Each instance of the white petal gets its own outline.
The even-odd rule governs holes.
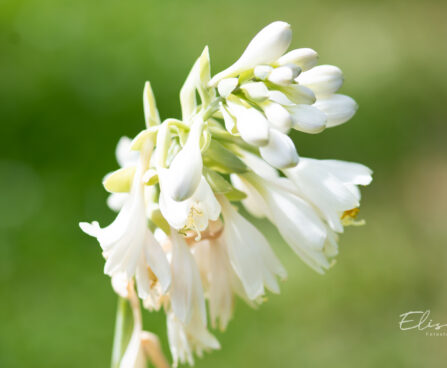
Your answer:
[[[372,180],[372,170],[366,166],[359,163],[336,160],[320,160],[320,163],[326,166],[332,175],[336,176],[340,180],[347,184],[349,183],[357,185],[369,185]]]
[[[131,146],[132,140],[124,135],[120,139],[117,145],[115,152],[116,157],[118,162],[121,167],[125,167],[134,165],[138,162],[139,152],[131,150]]]
[[[358,108],[357,104],[351,97],[344,95],[339,94],[335,94],[329,97],[318,99],[314,105],[316,107],[327,115],[327,127],[333,127],[341,124],[349,120],[354,115]]]
[[[121,209],[128,198],[129,194],[127,193],[111,193],[107,198],[107,204],[109,208],[118,213],[120,209]]]
[[[227,78],[221,80],[218,85],[218,91],[220,95],[221,96],[225,98],[229,96],[233,90],[237,87],[238,83],[238,78]]]
[[[311,89],[317,96],[321,96],[328,95],[335,93],[341,87],[343,83],[343,73],[338,67],[330,65],[321,65],[313,68],[299,75],[296,81],[300,84],[305,86]]]
[[[262,64],[269,64],[273,62],[281,56],[286,51],[290,44],[292,36],[292,32],[289,24],[280,21],[276,21],[263,28],[252,40],[247,47],[240,58],[230,67],[214,76],[209,83],[210,86],[215,86],[220,79],[236,75],[242,71],[253,68],[257,65]]]
[[[254,154],[243,150],[242,155],[242,159],[247,166],[254,172],[258,175],[265,178],[277,178],[279,175],[276,169],[272,167],[262,159]]]
[[[318,54],[313,50],[309,48],[302,48],[298,49],[292,50],[285,54],[277,60],[278,65],[283,65],[291,63],[295,64],[300,67],[303,71],[307,70],[313,67],[317,64]]]
[[[232,134],[235,134],[236,132],[236,123],[234,118],[230,114],[227,110],[226,106],[224,106],[221,102],[219,110],[221,113],[224,120],[226,130]]]
[[[269,142],[266,146],[260,147],[260,153],[263,158],[271,165],[277,168],[282,169],[296,166],[299,160],[297,152],[293,142],[288,136],[274,129],[270,129],[270,137]]]
[[[307,133],[318,133],[325,129],[326,125],[326,115],[314,106],[308,105],[296,105],[292,107],[288,107],[288,111],[289,111],[292,117],[293,123],[293,128]]]
[[[231,174],[231,181],[234,187],[239,190],[245,193],[247,196],[242,202],[242,203],[246,209],[252,216],[261,218],[266,217],[269,212],[268,207],[267,207],[263,198],[259,193],[252,185],[249,181],[247,181],[242,175]]]
[[[171,269],[172,270],[171,300],[173,310],[178,319],[184,323],[189,323],[194,313],[198,313],[200,320],[206,325],[206,315],[205,304],[199,270],[191,253],[186,243],[176,231],[172,228],[171,235],[173,246]]]

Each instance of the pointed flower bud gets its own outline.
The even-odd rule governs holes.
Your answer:
[[[309,70],[305,72],[298,76],[296,80],[300,85],[303,85],[311,89],[317,96],[328,95],[335,93],[342,86],[343,82],[343,73],[338,67],[330,65],[320,65]]]
[[[292,36],[292,33],[290,25],[281,21],[277,21],[270,24],[263,29],[253,38],[240,58],[230,67],[214,76],[209,83],[209,86],[214,86],[223,78],[234,76],[245,70],[254,68],[256,65],[273,63],[276,60],[286,51],[290,44]]]
[[[221,80],[218,85],[218,91],[221,97],[227,98],[233,91],[237,86],[238,84],[238,78],[227,78]]]
[[[293,167],[297,165],[299,158],[295,147],[290,137],[274,129],[270,129],[270,136],[269,142],[266,146],[260,147],[260,151],[262,158],[266,161],[271,165],[279,169],[283,169]]]
[[[241,89],[247,97],[248,98],[253,101],[262,101],[268,98],[269,93],[267,88],[263,82],[250,82],[244,84],[240,87]]]
[[[182,201],[192,196],[199,184],[201,179],[203,165],[200,147],[200,141],[203,125],[203,120],[197,120],[191,127],[189,135],[186,143],[182,149],[175,157],[170,166],[166,175],[166,183],[165,187],[170,197],[177,201]]]

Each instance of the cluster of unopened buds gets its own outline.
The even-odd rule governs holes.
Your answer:
[[[168,367],[155,336],[142,330],[139,298],[147,310],[165,309],[167,321],[168,338],[174,366],[180,363],[194,364],[194,354],[201,355],[203,351],[219,348],[219,343],[209,330],[208,319],[212,328],[225,329],[232,316],[235,295],[252,305],[261,303],[266,290],[279,293],[278,279],[286,278],[286,272],[264,236],[239,210],[242,206],[251,216],[267,218],[278,230],[285,241],[304,262],[320,274],[330,268],[338,251],[337,240],[345,225],[361,223],[355,219],[360,201],[359,185],[367,185],[372,181],[370,169],[360,164],[335,160],[322,160],[300,157],[288,133],[293,129],[306,133],[317,133],[348,121],[356,113],[357,105],[351,97],[336,93],[343,83],[342,70],[332,65],[317,65],[317,53],[307,47],[287,52],[292,34],[289,24],[277,21],[267,26],[254,37],[242,55],[233,65],[211,78],[208,48],[204,50],[194,65],[180,93],[182,120],[172,119],[160,120],[150,84],[146,83],[143,96],[146,128],[132,140],[123,136],[118,144],[116,154],[121,168],[105,177],[104,186],[111,194],[107,205],[119,213],[113,223],[102,229],[97,222],[80,224],[82,230],[99,241],[105,260],[105,273],[111,277],[113,289],[133,307],[133,332],[115,361],[115,367],[145,367],[148,359],[157,367]]]

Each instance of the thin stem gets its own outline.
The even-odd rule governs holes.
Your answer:
[[[129,303],[127,299],[122,297],[118,298],[114,338],[113,344],[112,357],[111,368],[119,368],[120,362],[123,354],[128,343],[129,342],[133,326],[132,316],[132,312]]]

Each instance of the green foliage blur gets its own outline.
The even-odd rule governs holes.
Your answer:
[[[113,150],[121,135],[134,136],[143,128],[142,91],[145,80],[151,80],[162,118],[179,117],[178,92],[192,64],[205,45],[209,45],[214,73],[233,63],[256,32],[273,20],[289,21],[294,31],[293,47],[312,47],[320,53],[320,63],[337,65],[345,72],[345,84],[341,92],[353,96],[361,107],[351,122],[315,136],[296,133],[294,138],[301,156],[359,161],[371,167],[375,173],[372,185],[364,190],[360,217],[368,221],[365,227],[347,228],[341,239],[341,251],[336,266],[324,276],[316,275],[288,249],[274,229],[262,224],[290,275],[282,285],[281,295],[268,295],[268,302],[255,311],[238,301],[234,318],[225,334],[217,333],[223,349],[197,360],[196,367],[406,367],[445,367],[447,337],[427,337],[424,331],[399,331],[399,315],[411,310],[430,310],[433,321],[447,323],[446,243],[447,183],[447,37],[447,2],[431,0],[317,0],[313,1],[271,0],[184,1],[176,0],[85,1],[61,0],[3,0],[0,4],[0,176],[0,368],[109,367],[116,303],[108,278],[103,273],[103,261],[98,243],[81,232],[77,222],[97,220],[104,226],[115,216],[105,205],[106,193],[100,184],[104,174],[117,168]],[[160,335],[167,352],[164,314],[144,314],[146,327]]]

